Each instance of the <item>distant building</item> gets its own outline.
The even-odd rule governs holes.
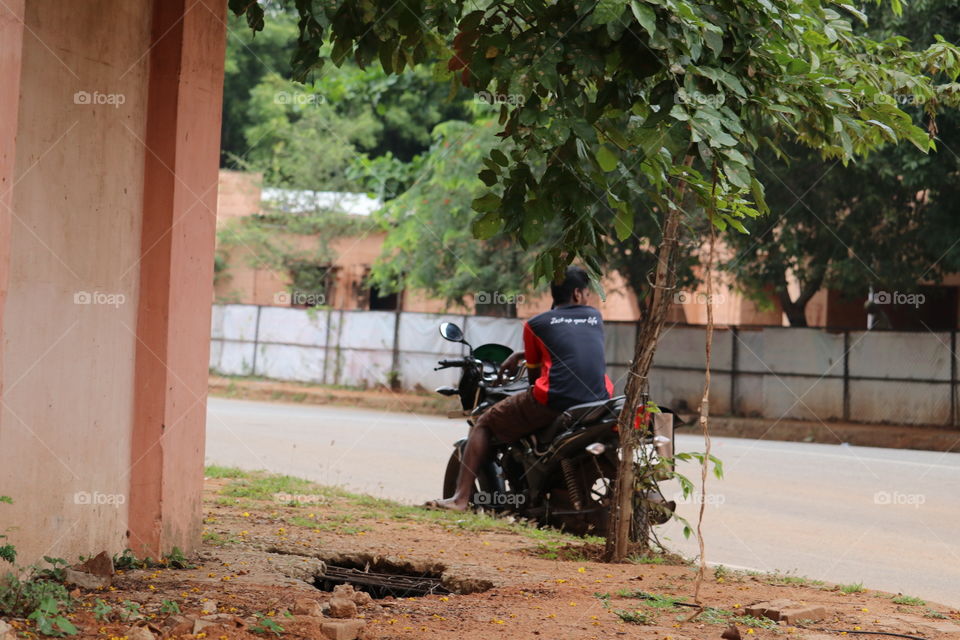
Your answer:
[[[531,297],[516,305],[505,305],[491,299],[489,304],[480,304],[480,300],[466,301],[466,308],[449,309],[445,302],[416,291],[387,294],[365,285],[372,264],[379,257],[386,234],[380,230],[360,235],[335,238],[329,241],[333,258],[329,265],[321,265],[327,277],[324,301],[327,306],[343,310],[361,309],[418,311],[435,313],[453,310],[481,315],[513,315],[527,318],[550,307],[549,292]],[[239,217],[262,214],[266,208],[299,211],[313,210],[317,205],[339,209],[349,215],[368,216],[380,205],[376,200],[362,194],[340,194],[328,192],[296,192],[260,187],[260,174],[221,171],[219,197],[219,226]],[[241,246],[219,251],[227,254],[221,275],[214,288],[217,301],[263,305],[298,305],[301,301],[291,294],[291,275],[281,270],[250,266],[251,251]],[[781,324],[779,308],[764,312],[738,294],[720,286],[717,296],[716,318],[719,324]],[[603,280],[608,299],[597,303],[606,319],[629,321],[639,318],[636,297],[616,272]],[[705,308],[702,294],[680,292],[669,316],[672,322],[705,323]],[[319,240],[311,237],[290,237],[290,241],[306,247]]]

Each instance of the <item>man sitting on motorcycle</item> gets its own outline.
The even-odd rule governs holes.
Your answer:
[[[478,469],[489,458],[492,435],[502,442],[513,442],[552,423],[560,413],[571,406],[611,398],[614,386],[606,375],[602,318],[598,310],[587,304],[590,297],[589,278],[583,267],[571,266],[566,269],[564,281],[550,285],[554,304],[551,309],[528,320],[523,327],[524,351],[513,353],[500,367],[501,374],[515,370],[520,361],[525,359],[531,388],[495,404],[480,416],[469,434],[460,467],[456,492],[450,499],[432,501],[427,505],[460,511],[468,509]]]

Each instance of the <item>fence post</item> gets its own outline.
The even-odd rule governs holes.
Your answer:
[[[950,391],[949,395],[950,401],[950,427],[957,427],[957,331],[955,327],[951,331],[950,361]]]
[[[849,363],[850,339],[850,335],[848,330],[844,330],[843,335],[843,386],[843,417],[844,421],[850,421],[850,386]]]
[[[255,329],[253,343],[254,350],[253,351],[253,356],[251,373],[252,377],[257,375],[257,358],[259,338],[259,334],[262,306],[257,305],[256,319],[255,324]]]
[[[325,335],[323,347],[323,365],[322,384],[326,385],[329,384],[327,373],[329,365],[330,353],[329,347],[332,316],[332,309],[328,307],[326,310],[326,320]]]
[[[389,381],[391,389],[396,392],[401,390],[400,369],[399,334],[402,314],[399,307],[395,311],[395,319],[393,337],[391,373]]]
[[[739,328],[735,326],[730,327],[731,346],[730,382],[729,415],[738,415],[737,408],[737,383],[739,344]]]

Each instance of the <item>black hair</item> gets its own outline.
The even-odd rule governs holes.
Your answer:
[[[574,265],[569,265],[566,270],[564,279],[559,283],[555,281],[551,283],[551,291],[553,299],[553,307],[570,303],[572,299],[574,290],[588,288],[590,283],[589,277],[586,271],[581,267]]]

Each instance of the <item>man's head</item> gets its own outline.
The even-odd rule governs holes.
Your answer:
[[[590,290],[590,283],[588,273],[581,267],[573,265],[567,267],[564,279],[560,282],[551,282],[551,291],[553,299],[553,307],[570,304],[580,305],[586,304]]]

